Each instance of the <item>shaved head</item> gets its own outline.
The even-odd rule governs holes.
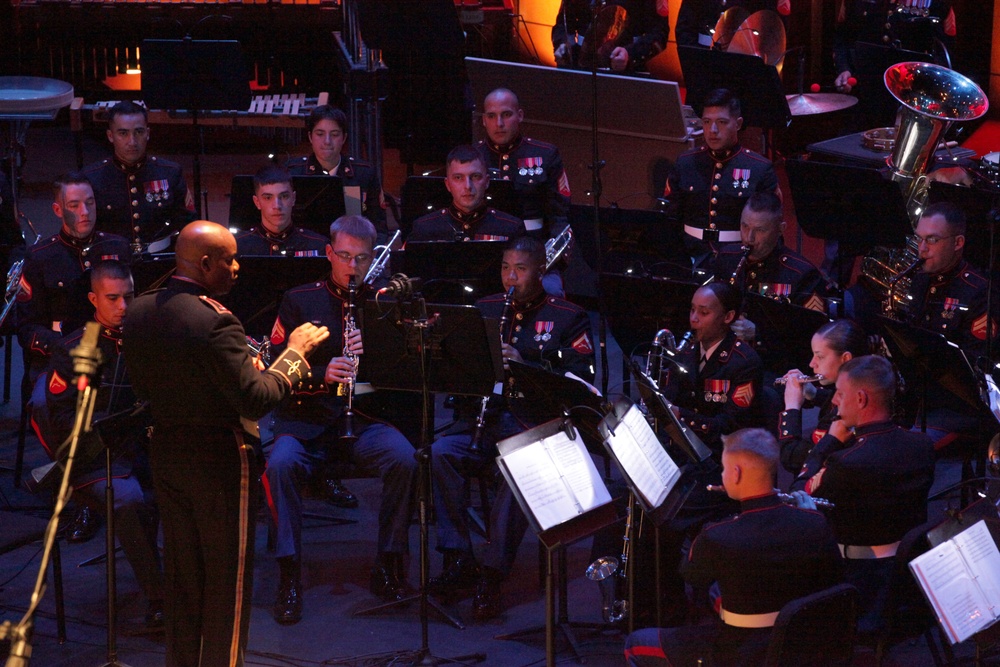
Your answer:
[[[203,285],[214,295],[220,296],[228,293],[236,279],[239,266],[236,260],[236,240],[226,227],[210,221],[198,220],[190,223],[183,228],[176,243],[177,276],[190,279]]]

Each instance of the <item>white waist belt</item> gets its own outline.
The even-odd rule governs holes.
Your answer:
[[[871,546],[861,546],[837,544],[843,557],[847,559],[878,559],[891,557],[895,557],[900,541],[888,544]]]
[[[762,628],[773,627],[780,612],[753,614],[740,614],[728,611],[720,607],[719,615],[721,620],[728,625],[736,627],[747,628]]]
[[[739,231],[718,231],[719,242],[725,243],[738,242],[742,240],[741,235]],[[701,240],[703,239],[706,230],[688,225],[684,225],[684,231],[689,235]]]

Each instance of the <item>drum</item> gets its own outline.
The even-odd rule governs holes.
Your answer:
[[[979,171],[981,175],[995,185],[1000,185],[1000,151],[989,153],[980,158]]]

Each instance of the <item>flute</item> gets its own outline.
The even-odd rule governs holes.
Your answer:
[[[831,501],[821,498],[811,498],[819,509],[832,509],[836,506]],[[778,497],[783,503],[791,505],[798,505],[794,496],[779,491],[777,494]],[[707,485],[706,489],[711,492],[725,492],[725,488],[721,485]]]
[[[802,375],[798,376],[799,383],[804,384],[819,382],[824,379],[824,374],[817,374],[808,376]],[[784,386],[787,381],[785,377],[779,377],[774,380],[774,387]]]

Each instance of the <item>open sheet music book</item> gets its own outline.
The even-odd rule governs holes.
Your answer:
[[[605,444],[624,474],[630,482],[630,486],[646,509],[659,507],[680,479],[681,471],[668,454],[637,406],[633,404],[619,421],[613,413],[605,417],[602,431],[605,435]]]
[[[611,502],[611,497],[583,441],[575,427],[568,426],[574,437],[568,436],[559,419],[528,430],[518,435],[498,442],[499,457],[497,461],[537,530],[544,531],[568,521],[591,510]]]
[[[911,561],[909,566],[934,610],[940,625],[952,644],[958,643],[992,625],[1000,615],[1000,552],[986,522],[981,520],[972,526]]]

